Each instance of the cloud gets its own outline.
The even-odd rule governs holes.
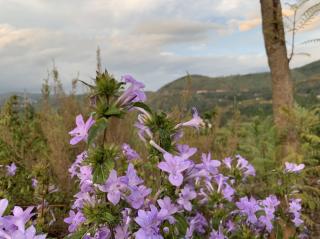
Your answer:
[[[137,27],[137,32],[139,33],[154,34],[160,34],[183,35],[189,35],[202,33],[211,30],[221,29],[223,27],[220,25],[215,23],[209,22],[204,22],[179,19],[173,19],[175,20],[170,19],[172,20],[161,20],[144,23],[143,23]]]
[[[0,24],[0,49],[3,48],[8,47],[11,45],[19,46],[32,44],[32,41],[34,41],[34,38],[41,38],[45,36],[48,32],[46,30],[40,29],[24,28],[26,29],[18,29],[8,24]]]
[[[236,11],[238,11],[239,7],[243,4],[243,1],[239,0],[221,0],[217,5],[216,9],[221,12],[224,13],[228,13]]]
[[[220,31],[224,28],[221,25],[209,22],[204,22],[187,20],[179,19],[173,19],[169,20],[162,20],[152,21],[138,25],[136,29],[132,33],[134,37],[139,38],[145,42],[152,42],[161,47],[165,46],[167,44],[192,43],[195,42],[202,42],[206,41],[209,37],[209,35]]]
[[[68,88],[72,78],[79,72],[81,80],[87,80],[95,74],[95,48],[100,45],[103,63],[109,71],[119,77],[123,74],[129,73],[146,83],[148,89],[154,90],[182,75],[187,71],[191,73],[206,74],[212,76],[243,73],[268,69],[264,52],[261,33],[253,30],[260,25],[260,14],[259,1],[226,0],[114,0],[27,0],[0,0],[0,91],[19,90],[26,88],[31,91],[40,91],[41,81],[47,74],[47,70],[52,67],[53,58],[61,74],[61,79]],[[308,39],[315,36],[310,31],[302,33],[301,38]],[[307,62],[312,59],[304,59],[297,63]]]
[[[239,30],[242,31],[248,31],[257,27],[261,25],[261,20],[262,22],[261,18],[258,17],[253,19],[247,20],[246,20],[239,22]]]

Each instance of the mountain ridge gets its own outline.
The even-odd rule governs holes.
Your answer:
[[[267,111],[272,112],[270,107],[272,98],[271,83],[271,77],[269,72],[259,72],[261,73],[236,74],[236,75],[212,77],[198,74],[183,76],[165,85],[155,92],[147,92],[148,98],[148,102],[154,107],[161,110],[170,111],[175,107],[182,109],[189,109],[194,106],[201,111],[208,111],[215,107],[228,107],[236,102],[240,105],[239,108],[243,108],[243,106],[250,107],[268,109]],[[314,104],[320,102],[320,60],[319,60],[291,70],[295,85],[295,95],[298,103],[307,104]],[[41,93],[11,92],[0,94],[0,106],[10,96],[15,94],[21,97],[28,96],[31,102],[38,103],[41,99]]]
[[[180,108],[188,108],[195,106],[204,111],[210,110],[214,107],[219,106],[224,107],[229,106],[236,101],[240,104],[245,103],[245,105],[256,105],[264,107],[271,104],[272,95],[271,84],[271,77],[270,72],[262,72],[258,73],[251,73],[240,75],[241,74],[227,76],[213,77],[198,74],[192,75],[187,75],[179,78],[174,81],[167,84],[162,87],[153,95],[149,101],[151,105],[157,108],[167,110],[172,110],[176,105]],[[317,95],[320,99],[320,60],[292,69],[292,77],[294,81],[296,98],[299,103],[305,104],[312,101],[312,104],[317,103]]]

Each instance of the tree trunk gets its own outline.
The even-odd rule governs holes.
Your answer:
[[[290,71],[286,45],[284,27],[283,23],[281,3],[280,0],[260,0],[261,5],[262,21],[263,33],[266,51],[268,58],[268,63],[271,71],[272,83],[272,91],[273,113],[274,121],[279,135],[282,136],[286,145],[290,144],[295,147],[296,143],[296,138],[295,133],[291,131],[288,122],[288,115],[283,110],[291,110],[294,104],[293,93],[293,85]]]

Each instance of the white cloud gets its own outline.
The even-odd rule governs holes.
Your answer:
[[[243,0],[102,0],[9,0],[0,0],[0,78],[1,86],[0,91],[10,90],[21,90],[26,87],[31,90],[39,90],[42,78],[46,76],[47,69],[51,67],[53,58],[61,73],[63,82],[67,84],[79,71],[81,79],[86,80],[95,73],[95,48],[101,46],[103,62],[107,68],[117,76],[127,73],[131,73],[147,84],[148,89],[157,89],[162,85],[182,75],[186,72],[213,75],[221,75],[241,73],[267,69],[263,44],[257,45],[257,41],[250,39],[257,36],[251,30],[259,26],[260,11],[259,1]],[[311,31],[303,33],[303,37],[307,38],[312,36]],[[236,44],[240,52],[231,52]],[[309,59],[299,60],[298,64],[309,61]],[[228,39],[232,39],[231,43],[223,42]],[[248,34],[247,39],[243,34]]]

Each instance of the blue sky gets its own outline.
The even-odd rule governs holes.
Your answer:
[[[102,54],[103,66],[118,77],[128,73],[146,84],[147,90],[155,90],[167,83],[187,73],[214,76],[264,71],[268,69],[261,30],[260,8],[258,0],[118,0],[0,0],[0,92],[25,90],[29,92],[40,91],[42,79],[46,77],[54,59],[65,88],[69,89],[73,78],[78,74],[81,80],[89,81],[95,72],[95,49],[100,46]],[[291,67],[303,65],[320,58],[319,45],[297,45],[297,52],[312,52],[311,57],[295,57]],[[298,33],[298,42],[314,38],[320,38],[320,17],[316,17],[304,30]],[[290,18],[291,13],[284,1],[284,14]]]

